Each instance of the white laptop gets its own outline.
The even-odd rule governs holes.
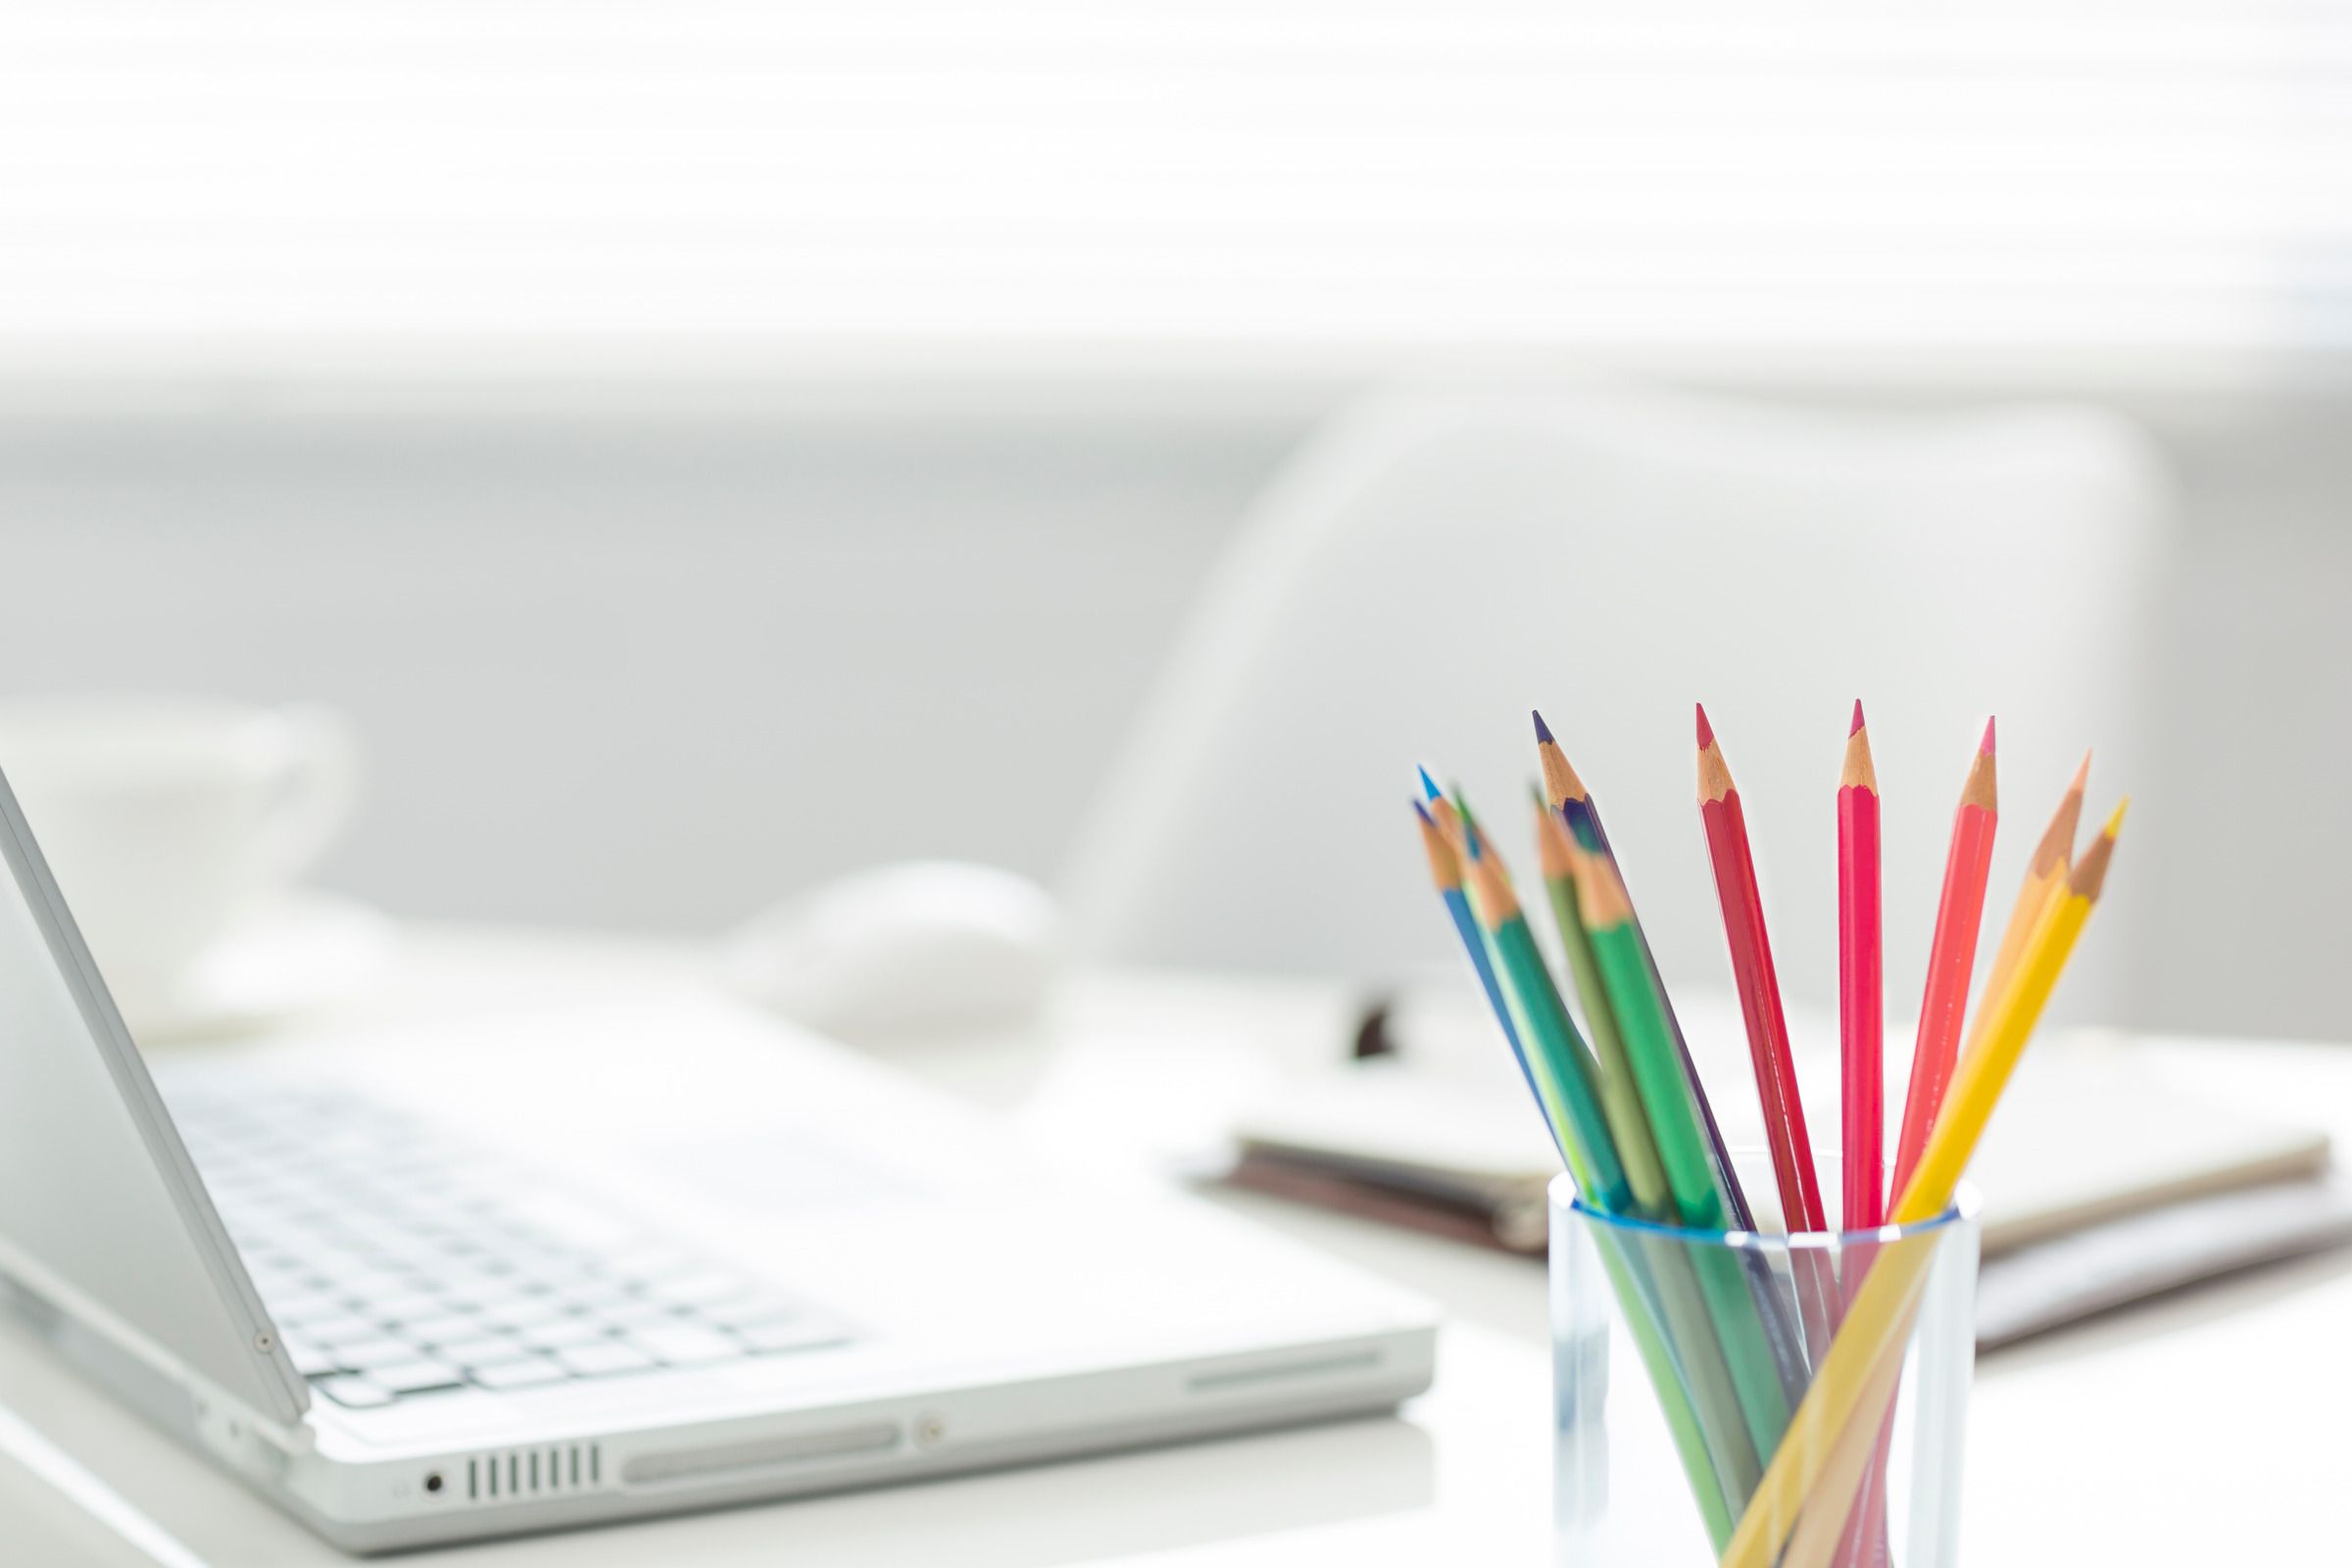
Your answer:
[[[209,1051],[165,1062],[160,1087],[127,1035],[4,778],[0,782],[0,1299],[86,1374],[348,1550],[372,1551],[760,1499],[1383,1409],[1428,1387],[1435,1335],[1430,1310],[1410,1297],[1173,1193],[1031,1162],[987,1125],[853,1056],[699,992],[585,994],[571,1021],[629,1052],[568,1053],[565,1015],[490,997],[462,1016],[392,1023],[378,1049]]]

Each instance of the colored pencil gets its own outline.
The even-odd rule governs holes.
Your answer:
[[[1547,1130],[1551,1124],[1551,1109],[1544,1105],[1481,932],[1462,885],[1459,860],[1428,808],[1419,800],[1412,803],[1433,883],[1446,906],[1490,1005],[1496,1018],[1531,1094],[1545,1116]]]
[[[1463,869],[1473,910],[1491,949],[1531,1070],[1559,1111],[1563,1143],[1576,1157],[1570,1167],[1582,1193],[1606,1213],[1624,1212],[1629,1197],[1623,1167],[1601,1110],[1596,1088],[1585,1066],[1583,1043],[1558,997],[1508,880],[1473,820],[1465,814],[1462,825],[1469,855]]]
[[[1879,797],[1862,706],[1855,702],[1837,800],[1838,873],[1838,930],[1843,1179],[1841,1228],[1849,1231],[1874,1227],[1884,1221],[1883,978]]]
[[[1997,820],[1994,722],[1989,718],[1978,753],[1972,763],[1955,813],[1932,943],[1897,1151],[1892,1192],[1900,1193],[1915,1167],[1942,1102],[1957,1057],[1980,931]]]
[[[1661,998],[1633,930],[1631,906],[1614,862],[1597,854],[1580,850],[1573,858],[1579,904],[1682,1224],[1708,1232],[1730,1229],[1730,1214],[1711,1167],[1695,1110],[1676,1061]],[[1700,1248],[1692,1257],[1718,1328],[1752,1442],[1760,1454],[1772,1453],[1787,1426],[1789,1404],[1780,1365],[1764,1324],[1765,1309],[1752,1296],[1741,1264],[1725,1249]]]
[[[1719,1550],[1729,1536],[1735,1499],[1746,1497],[1760,1474],[1761,1456],[1745,1429],[1737,1392],[1708,1313],[1670,1253],[1653,1260],[1624,1253],[1605,1232],[1595,1240],[1654,1386],[1712,1542]],[[1530,1048],[1525,1058],[1580,1197],[1604,1213],[1623,1212],[1630,1193],[1586,1070],[1582,1045],[1540,957],[1498,857],[1490,854],[1465,802],[1455,812],[1455,825],[1468,856],[1463,869],[1473,910],[1499,972],[1518,1035]]]
[[[1627,897],[1629,923],[1653,997],[1672,1042],[1674,1062],[1703,1134],[1708,1165],[1729,1216],[1729,1228],[1754,1231],[1755,1222],[1640,921]],[[1755,1308],[1788,1400],[1798,1398],[1810,1374],[1808,1348],[1811,1334],[1820,1327],[1817,1308],[1789,1301],[1765,1259],[1753,1253],[1740,1254]],[[1624,892],[1623,880],[1597,808],[1539,711],[1534,713],[1539,759],[1545,780],[1546,796],[1582,851],[1606,860]],[[1595,1011],[1614,1014],[1604,989]],[[1804,1292],[1808,1299],[1816,1293],[1809,1285]]]
[[[1856,699],[1838,797],[1838,851],[1842,1177],[1841,1227],[1848,1232],[1875,1227],[1885,1219],[1884,1151],[1884,1038],[1882,878],[1879,801],[1862,704]],[[1866,1543],[1884,1530],[1882,1488],[1870,1487],[1864,1506],[1844,1521],[1839,1545],[1839,1568],[1860,1561]],[[1844,1293],[1849,1302],[1869,1266],[1870,1252],[1840,1254]]]
[[[1771,954],[1740,798],[1701,705],[1696,711],[1700,809],[1708,844],[1786,1225],[1789,1232],[1822,1232],[1827,1226],[1776,972]],[[1821,1251],[1800,1250],[1791,1256],[1791,1275],[1809,1359],[1824,1352],[1841,1305],[1831,1258]]]
[[[1818,1232],[1828,1229],[1788,1030],[1740,796],[1703,708],[1697,707],[1698,798],[1727,938],[1787,1228],[1792,1232]]]
[[[1724,1193],[1734,1228],[1753,1230],[1753,1218],[1701,1081],[1637,915],[1631,922],[1654,990],[1661,1000],[1679,1066],[1702,1127],[1711,1166]],[[1614,863],[1616,858],[1598,810],[1540,711],[1533,711],[1539,758],[1549,804],[1560,812],[1580,848],[1601,855]]]
[[[2072,866],[2072,849],[2079,826],[2091,756],[2086,752],[2034,853],[1982,993],[1987,1003],[2001,995],[2040,915],[2064,892]],[[1988,1015],[1982,1005],[1968,1032],[1963,1055],[1974,1054]]]
[[[1613,1012],[1609,1009],[1577,900],[1573,862],[1576,852],[1564,824],[1538,794],[1535,812],[1541,868],[1567,963],[1584,1005],[1588,1037],[1596,1062],[1602,1107],[1627,1173],[1635,1213],[1653,1222],[1671,1223],[1674,1210],[1656,1147],[1639,1097]]]
[[[1872,1269],[1837,1338],[1720,1560],[1722,1568],[1816,1568],[1834,1550],[1896,1387],[1904,1347],[1936,1248],[1898,1248]],[[1922,1159],[1892,1211],[1896,1225],[1924,1224],[1947,1205],[2100,894],[2127,806],[2119,806],[2026,941],[2005,991],[1989,1004],[1982,1047],[1962,1063]]]
[[[2020,956],[2006,992],[1989,1006],[1984,1052],[1953,1083],[1945,1109],[1912,1178],[1896,1203],[1895,1222],[1912,1225],[1935,1217],[1948,1202],[2074,946],[2102,893],[2114,850],[2130,802],[2120,802],[2092,843],[2071,870],[2058,901],[2046,909]]]
[[[1582,998],[1599,1074],[1604,1112],[1617,1137],[1637,1214],[1657,1223],[1675,1225],[1678,1213],[1590,939],[1577,892],[1577,850],[1563,821],[1539,793],[1534,802],[1541,862],[1563,948]],[[1648,1247],[1647,1266],[1695,1406],[1705,1417],[1701,1428],[1716,1470],[1736,1501],[1743,1498],[1759,1477],[1761,1462],[1701,1274],[1721,1270],[1720,1262],[1697,1263],[1680,1244],[1664,1243]],[[1772,1319],[1766,1318],[1768,1348],[1782,1377],[1785,1401],[1799,1397],[1809,1370],[1794,1348],[1770,1333]],[[1728,1516],[1724,1533],[1713,1537],[1718,1549],[1728,1537]]]
[[[1479,858],[1472,850],[1473,840],[1484,846],[1483,832],[1457,783],[1451,795],[1440,797],[1429,804],[1444,836],[1465,865]],[[1568,1025],[1565,1034],[1567,1057],[1580,1067],[1583,1081],[1597,1087],[1600,1078],[1597,1064],[1587,1042],[1576,1030],[1563,1004],[1559,1015]],[[1511,885],[1507,867],[1495,858],[1493,871],[1507,886]],[[1483,937],[1492,962],[1499,968],[1492,935]],[[1548,985],[1549,977],[1547,969],[1544,977]],[[1530,1044],[1522,1039],[1523,1048]]]

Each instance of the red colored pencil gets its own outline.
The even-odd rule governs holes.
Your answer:
[[[1838,797],[1843,1228],[1849,1230],[1875,1227],[1884,1222],[1883,1123],[1883,980],[1881,888],[1880,803],[1861,703],[1855,703]]]
[[[1966,781],[1955,816],[1930,956],[1891,1191],[1898,1193],[1907,1185],[1938,1113],[1956,1062],[1979,938],[1997,820],[1994,725],[1989,719]]]
[[[1698,799],[1778,1185],[1785,1223],[1790,1232],[1823,1232],[1827,1225],[1775,967],[1770,948],[1740,799],[1701,704],[1696,712]]]

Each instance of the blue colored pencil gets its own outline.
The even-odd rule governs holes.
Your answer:
[[[1459,861],[1432,811],[1419,801],[1412,803],[1434,883],[1441,894],[1485,993],[1506,1038],[1531,1095],[1543,1109],[1544,1102],[1487,948],[1463,887]],[[1547,1128],[1552,1126],[1547,1108],[1544,1117]],[[1444,808],[1443,796],[1436,796],[1435,801]]]

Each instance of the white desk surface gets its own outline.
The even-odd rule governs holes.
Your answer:
[[[875,1492],[446,1550],[424,1560],[472,1568],[952,1563],[957,1568],[1031,1568],[1094,1562],[1196,1568],[1348,1560],[1356,1564],[1546,1562],[1549,1448],[1544,1276],[1536,1264],[1237,1194],[1214,1200],[1408,1283],[1448,1309],[1437,1389],[1399,1415]],[[2014,1568],[2106,1561],[2150,1565],[2340,1560],[2341,1414],[2352,1392],[2352,1256],[2337,1253],[2200,1290],[1986,1358],[1979,1367],[1967,1464],[1963,1560]],[[971,1102],[1015,1114],[1038,1137],[1086,1137],[1106,1093],[1148,1083],[1164,1110],[1233,1092],[1264,1064],[1335,1052],[1350,1014],[1348,1000],[1325,988],[1193,977],[1103,974],[1072,983],[1051,1025],[980,1038],[906,1043],[877,1053]],[[0,1405],[14,1410],[216,1568],[284,1568],[348,1560],[40,1355],[12,1329],[0,1329]],[[585,987],[702,984],[702,959],[682,946],[431,929],[410,935],[397,967],[345,1016],[429,1022],[452,1009],[510,1005]],[[2224,1094],[2298,1108],[2352,1138],[2352,1048],[2154,1042],[2138,1049]],[[18,1462],[0,1456],[0,1558],[12,1563],[133,1568],[150,1560],[113,1538]],[[631,1053],[642,1041],[580,1041],[582,1054]],[[330,1050],[335,1017],[299,1025]]]

